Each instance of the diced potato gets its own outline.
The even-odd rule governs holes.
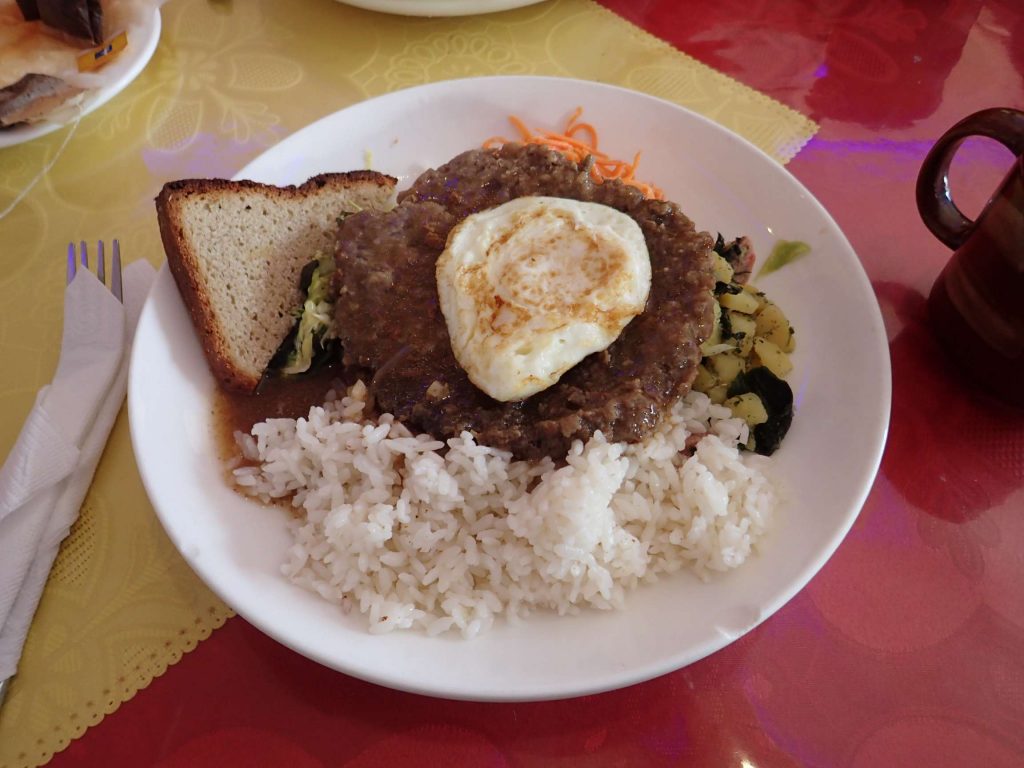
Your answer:
[[[768,301],[756,317],[756,323],[758,334],[764,336],[771,331],[778,325],[787,324],[784,314],[775,302]]]
[[[792,331],[788,320],[778,305],[768,302],[756,317],[756,329],[757,335],[762,337],[784,350],[789,345]]]
[[[786,354],[776,345],[762,337],[756,337],[754,341],[754,353],[763,365],[779,378],[785,378],[791,371],[793,366]]]
[[[708,361],[720,385],[728,386],[745,368],[745,361],[743,357],[735,352],[726,352],[710,357]]]
[[[715,258],[713,266],[713,272],[716,282],[729,283],[731,282],[734,274],[734,270],[731,264],[721,255],[715,254]]]
[[[753,284],[749,282],[743,285],[743,291],[756,297],[760,305],[766,304],[767,300],[764,293]]]
[[[789,345],[791,335],[790,327],[788,325],[776,327],[771,333],[762,335],[763,337],[783,350]]]
[[[730,309],[747,314],[753,314],[757,312],[759,306],[758,301],[756,296],[745,292],[741,292],[736,294],[723,294],[719,297],[719,301],[722,307]]]
[[[713,404],[722,404],[726,400],[727,394],[727,386],[723,385],[718,385],[709,390],[707,394]]]
[[[714,318],[713,329],[711,335],[705,340],[701,346],[702,353],[706,355],[708,350],[713,347],[722,343],[721,330],[721,307],[716,300],[713,304]]]
[[[757,324],[754,318],[749,315],[734,311],[729,311],[728,314],[731,328],[734,335],[742,333],[750,336],[759,335],[757,332]]]
[[[724,403],[732,412],[735,417],[743,419],[750,428],[764,423],[768,420],[768,414],[759,396],[752,393],[748,393],[727,399]]]
[[[703,365],[699,365],[697,374],[692,387],[696,391],[706,393],[717,384],[717,378]]]
[[[795,351],[796,342],[795,331],[791,326],[789,329],[789,335],[788,339],[786,343],[782,348],[785,353],[790,354]]]
[[[730,384],[740,372],[764,366],[783,379],[793,368],[787,354],[795,350],[795,333],[783,311],[754,286],[747,284],[737,293],[722,293],[713,304],[714,322],[711,336],[700,346],[705,359],[692,388],[710,395],[713,389],[719,402],[725,399],[717,390]],[[725,268],[717,262],[725,260],[716,255],[715,262],[716,280],[726,276]],[[732,267],[725,261],[725,267]]]
[[[734,343],[741,355],[745,357],[749,356],[752,350],[752,346],[756,331],[756,325],[755,321],[751,316],[730,310],[728,314],[733,336],[730,342]]]

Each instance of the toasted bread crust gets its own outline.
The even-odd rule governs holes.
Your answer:
[[[353,210],[351,198],[373,200],[393,194],[396,181],[393,177],[371,171],[359,171],[316,175],[299,186],[278,187],[245,180],[233,181],[218,179],[185,179],[166,183],[156,199],[157,218],[168,265],[191,317],[212,372],[221,386],[231,390],[252,392],[259,383],[270,355],[287,333],[288,320],[282,321],[285,331],[274,342],[261,367],[244,363],[242,351],[229,335],[226,323],[237,318],[227,318],[223,306],[219,312],[213,289],[204,278],[204,265],[214,259],[233,258],[241,262],[266,244],[258,215],[254,212],[254,226],[247,231],[253,239],[241,253],[227,255],[206,250],[207,244],[193,242],[186,232],[186,217],[207,214],[189,207],[195,204],[206,205],[245,195],[266,201],[269,206],[322,201],[321,196],[337,197],[338,215]],[[292,263],[270,279],[288,282],[281,290],[295,292],[295,305],[301,302],[295,267]],[[295,262],[294,254],[283,254],[280,261]],[[243,323],[250,316],[242,310],[236,313]],[[314,257],[315,253],[299,254],[305,262]]]

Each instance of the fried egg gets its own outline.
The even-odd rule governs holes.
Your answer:
[[[437,290],[455,358],[473,383],[492,398],[505,402],[522,400],[549,387],[587,355],[606,349],[645,307],[651,286],[651,268],[647,246],[639,225],[631,217],[605,205],[559,198],[534,196],[520,198],[467,217],[452,230],[436,266]]]

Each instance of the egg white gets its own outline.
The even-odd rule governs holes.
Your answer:
[[[475,385],[497,401],[517,401],[548,388],[587,355],[606,349],[645,307],[651,285],[651,267],[646,243],[639,225],[629,216],[602,204],[540,196],[520,198],[470,216],[453,229],[436,267],[438,295],[455,357]]]

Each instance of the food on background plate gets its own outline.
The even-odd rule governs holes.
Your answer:
[[[14,83],[0,90],[0,126],[4,127],[33,121],[42,118],[83,92],[83,89],[78,88],[57,77],[32,73],[25,75]]]
[[[74,37],[82,38],[97,44],[103,41],[103,11],[100,0],[16,0],[19,8],[27,21],[39,20],[48,26]]]
[[[338,218],[359,210],[392,207],[396,179],[370,171],[317,175],[301,185],[281,188],[248,181],[194,179],[171,182],[165,185],[156,200],[158,223],[169,266],[191,316],[212,372],[225,389],[254,392],[280,345],[296,323],[294,311],[305,304],[299,277],[309,261],[334,253]]]
[[[727,244],[698,231],[674,203],[655,199],[654,188],[634,179],[635,167],[603,157],[601,174],[575,138],[568,153],[547,139],[468,151],[415,180],[391,210],[364,210],[340,218],[334,264],[319,259],[305,304],[320,319],[333,298],[333,329],[343,348],[339,380],[302,418],[268,418],[239,433],[233,479],[240,491],[267,502],[284,499],[295,512],[292,547],[284,571],[295,582],[366,618],[373,633],[408,628],[474,637],[502,617],[515,622],[538,608],[573,614],[583,607],[618,608],[631,588],[683,568],[702,578],[743,565],[770,528],[777,500],[765,459],[739,449],[773,452],[792,419],[792,393],[780,376],[793,345],[793,332],[781,310],[747,282],[755,257],[745,237]],[[520,365],[532,344],[576,348],[541,365]],[[573,329],[590,322],[604,332],[591,348],[577,342]],[[575,114],[566,133],[585,133],[596,149],[597,133]],[[628,289],[625,297],[600,295],[609,284]],[[333,267],[333,291],[323,296],[323,275]],[[473,366],[498,370],[498,375],[474,377]]]
[[[68,119],[74,115],[74,107],[83,95],[108,83],[107,73],[101,68],[114,60],[124,47],[130,45],[136,31],[159,4],[156,0],[63,0],[0,0],[0,129],[35,121]]]

